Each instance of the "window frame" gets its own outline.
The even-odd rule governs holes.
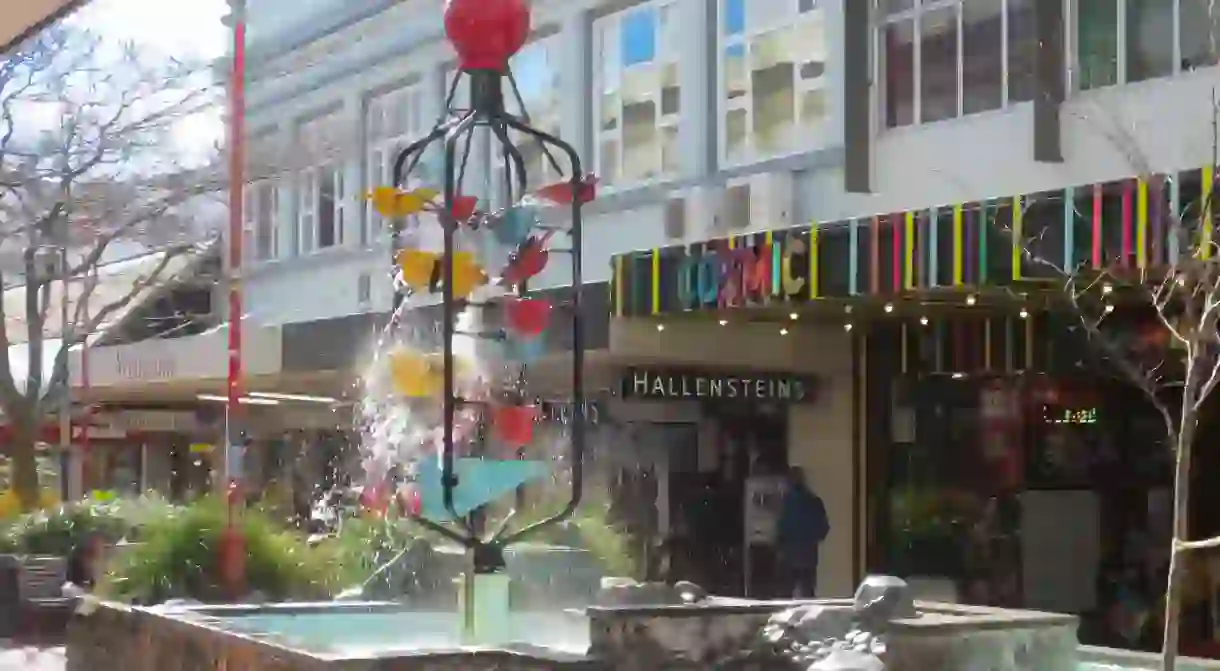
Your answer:
[[[562,101],[564,94],[563,70],[559,66],[561,35],[552,31],[528,42],[517,55],[543,44],[547,54],[548,70],[553,80],[550,92],[552,105],[551,114],[539,116],[536,109],[529,106],[529,100],[525,100],[526,107],[524,111],[529,114],[532,126],[556,136],[562,136]],[[527,189],[533,190],[562,178],[551,165],[544,152],[538,151],[538,165],[526,165],[530,178],[527,183]],[[504,159],[493,150],[500,145],[492,140],[490,149],[491,183],[496,202],[505,203],[507,199],[504,182]],[[506,108],[511,115],[521,111],[516,104],[515,97],[510,88],[505,88]],[[537,142],[510,128],[509,136],[520,148],[521,142]],[[561,169],[567,167],[567,159],[553,147],[548,147]],[[513,72],[520,88],[519,72]]]
[[[646,0],[595,18],[592,22],[590,46],[594,64],[591,79],[591,133],[594,171],[602,175],[602,142],[610,138],[617,144],[617,174],[600,189],[607,192],[619,191],[661,182],[679,176],[681,167],[667,172],[664,166],[664,134],[668,129],[680,135],[681,119],[681,106],[676,114],[663,114],[664,68],[671,63],[677,71],[680,98],[682,83],[682,72],[685,66],[681,52],[665,39],[662,13],[676,10],[680,4],[679,0]],[[617,76],[619,87],[618,123],[615,129],[608,131],[602,129],[602,102],[605,92],[605,67],[598,67],[597,63],[602,59],[608,33],[621,46],[623,18],[644,11],[655,11],[653,64],[658,68],[657,85],[651,93],[656,105],[655,128],[658,140],[655,144],[655,174],[648,177],[628,179],[623,173],[624,157],[623,142],[624,118],[621,92],[624,69],[621,64],[621,53],[618,53]],[[615,52],[621,52],[620,46],[615,46]]]
[[[361,111],[364,134],[362,165],[363,180],[366,191],[381,186],[389,186],[392,178],[393,165],[399,151],[431,130],[424,122],[426,116],[424,87],[421,81],[414,81],[366,96]],[[359,242],[361,247],[371,247],[386,229],[381,216],[369,201],[366,205],[360,227]],[[397,133],[386,132],[392,103],[406,106],[405,119],[399,116],[397,128],[389,128]],[[381,132],[375,132],[373,122],[375,115],[379,115]]]
[[[1083,66],[1080,50],[1080,0],[1064,0],[1069,12],[1067,19],[1067,59],[1069,66],[1068,82],[1070,91],[1075,92],[1102,90],[1115,87],[1160,80],[1203,69],[1220,67],[1217,63],[1187,69],[1183,68],[1182,0],[1170,0],[1173,6],[1171,52],[1172,66],[1168,74],[1132,81],[1129,76],[1129,41],[1128,0],[1114,0],[1116,15],[1115,29],[1116,47],[1115,83],[1087,88],[1082,88]],[[1218,16],[1213,18],[1213,30],[1216,30],[1215,23],[1220,20]]]
[[[297,172],[295,183],[296,193],[294,219],[295,242],[294,249],[297,255],[303,256],[343,246],[346,238],[344,229],[349,201],[344,177],[345,163],[340,157],[324,155],[335,145],[342,127],[349,119],[340,108],[299,122],[296,127],[297,144],[303,149],[308,164]],[[334,225],[332,245],[321,246],[322,232],[322,184],[328,175],[332,190],[331,209]]]
[[[792,117],[801,137],[810,136],[813,141],[790,150],[773,153],[761,153],[755,146],[753,127],[754,112],[752,95],[746,95],[739,101],[730,102],[727,95],[727,51],[732,46],[743,47],[746,78],[750,76],[751,51],[748,45],[752,39],[783,27],[778,23],[761,27],[751,27],[749,20],[749,0],[745,0],[746,21],[741,33],[728,35],[725,24],[728,13],[724,5],[730,0],[717,0],[715,31],[716,67],[714,72],[716,96],[717,153],[721,166],[736,167],[816,150],[830,145],[835,121],[833,98],[835,88],[830,76],[835,64],[834,55],[828,51],[822,76],[816,79],[817,87],[804,82],[800,74],[800,62],[794,62],[793,83],[794,100]],[[810,90],[823,90],[826,96],[826,113],[820,128],[815,132],[810,132],[801,125],[802,96]],[[728,113],[742,108],[746,114],[746,147],[741,158],[730,157],[728,143]],[[793,27],[804,21],[812,22],[814,14],[820,11],[822,20],[827,21],[826,7],[814,7],[807,11],[802,9],[803,0],[786,0],[791,5],[788,20]]]
[[[277,184],[269,179],[255,181],[247,185],[245,191],[244,213],[246,238],[246,260],[253,262],[265,262],[277,259],[279,254],[279,225],[280,191]],[[269,217],[267,221],[260,220],[265,200]],[[267,244],[264,250],[260,237],[265,231],[267,238]]]
[[[1001,0],[1000,16],[1002,37],[1000,46],[1001,76],[1001,98],[999,107],[970,113],[965,112],[964,77],[964,14],[962,10],[963,0],[914,0],[912,8],[890,13],[878,8],[872,33],[873,55],[877,64],[878,81],[877,110],[880,128],[885,132],[958,120],[964,118],[1003,111],[1028,101],[1012,101],[1011,96],[1012,81],[1010,55],[1011,45],[1010,6],[1015,0]],[[953,117],[923,122],[922,85],[922,15],[951,8],[956,10],[956,77],[957,111]],[[912,120],[905,124],[889,125],[887,115],[888,93],[888,65],[886,61],[886,32],[890,25],[910,21],[913,28],[912,49]],[[1075,44],[1074,32],[1068,44]],[[1074,4],[1077,0],[1064,0]]]

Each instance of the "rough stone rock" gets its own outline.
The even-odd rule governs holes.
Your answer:
[[[874,625],[901,618],[912,618],[917,616],[912,595],[908,585],[904,580],[893,576],[869,575],[859,586],[854,597],[854,608],[861,621]]]
[[[881,660],[870,654],[853,651],[834,651],[824,658],[815,662],[808,667],[808,671],[884,671],[885,667]]]
[[[802,612],[795,625],[800,632],[800,636],[806,640],[841,639],[852,629],[852,622],[854,618],[854,610],[841,606],[810,605],[801,608]]]
[[[704,601],[708,596],[707,591],[699,585],[689,581],[679,581],[674,584],[673,588],[682,602],[690,604]]]

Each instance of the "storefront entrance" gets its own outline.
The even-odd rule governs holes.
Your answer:
[[[694,442],[679,453],[670,452],[668,497],[670,528],[666,543],[670,578],[692,580],[717,594],[736,596],[769,594],[780,588],[774,584],[775,560],[771,538],[760,538],[751,544],[747,542],[747,485],[752,477],[778,477],[787,467],[787,415],[779,406],[707,404],[703,409],[704,420]]]

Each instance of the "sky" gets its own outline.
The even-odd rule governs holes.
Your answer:
[[[71,18],[88,26],[109,42],[134,42],[150,58],[214,59],[224,56],[230,48],[231,33],[220,21],[228,11],[226,0],[93,0]],[[184,121],[174,134],[178,150],[203,158],[223,138],[224,130],[219,110]]]

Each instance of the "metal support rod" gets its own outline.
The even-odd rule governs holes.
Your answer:
[[[229,136],[230,156],[228,312],[228,366],[223,485],[227,486],[235,482],[240,472],[240,465],[231,462],[240,457],[235,447],[241,443],[241,401],[243,376],[242,337],[243,297],[242,292],[242,266],[244,250],[245,112],[246,42],[246,20],[243,4],[234,8],[233,33],[233,56],[229,92],[230,121]]]
[[[79,464],[72,449],[71,424],[72,399],[71,394],[71,366],[64,366],[64,376],[61,382],[61,394],[58,405],[58,422],[60,462],[68,472],[61,474],[66,483],[65,500],[70,501],[77,499],[82,495],[80,479],[78,475]],[[56,354],[56,361],[61,356],[70,356],[70,347],[75,335],[75,324],[70,330],[69,323],[69,306],[70,272],[67,247],[62,245],[58,250],[59,254],[59,274],[62,291],[60,299],[60,346],[62,351]],[[82,344],[87,348],[87,342]]]

